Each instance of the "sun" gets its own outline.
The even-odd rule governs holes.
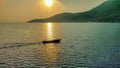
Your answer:
[[[45,4],[47,7],[51,7],[53,4],[53,0],[45,0]]]

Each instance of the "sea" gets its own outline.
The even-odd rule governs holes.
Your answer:
[[[114,23],[94,22],[74,22],[68,23],[70,22],[59,23],[55,22],[37,23],[24,23],[20,22],[22,23],[0,23],[0,68],[120,68],[120,24],[118,23]],[[59,43],[54,43],[42,44],[42,41],[47,40],[53,40],[56,39],[61,39],[61,42]]]

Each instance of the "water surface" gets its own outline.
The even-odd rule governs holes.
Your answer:
[[[120,30],[120,24],[116,23],[52,23],[48,22],[50,23],[1,23],[0,26],[0,68],[14,67],[18,68],[19,67],[31,68],[29,67],[48,68],[115,68],[120,67],[120,33],[119,28]],[[62,40],[60,44],[45,44],[47,45],[41,44],[42,39],[43,40],[55,39],[57,38],[61,38]]]

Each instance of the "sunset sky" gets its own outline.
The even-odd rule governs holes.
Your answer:
[[[0,22],[25,22],[32,19],[36,19],[49,17],[59,13],[66,12],[74,12],[72,13],[79,12],[83,12],[91,9],[106,1],[107,0],[53,0],[55,1],[51,4],[53,5],[49,7],[45,4],[45,0],[0,0]]]

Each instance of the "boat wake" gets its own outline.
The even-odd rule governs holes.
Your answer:
[[[29,46],[32,45],[41,44],[41,42],[37,43],[8,43],[0,44],[0,49],[4,49],[17,47]]]
[[[51,43],[55,44],[60,43],[61,39],[57,39],[53,40],[46,40],[37,42],[29,43],[8,43],[0,44],[0,49],[12,48],[17,47],[21,47],[25,46],[34,45],[39,44],[37,45],[43,44],[47,44]]]

